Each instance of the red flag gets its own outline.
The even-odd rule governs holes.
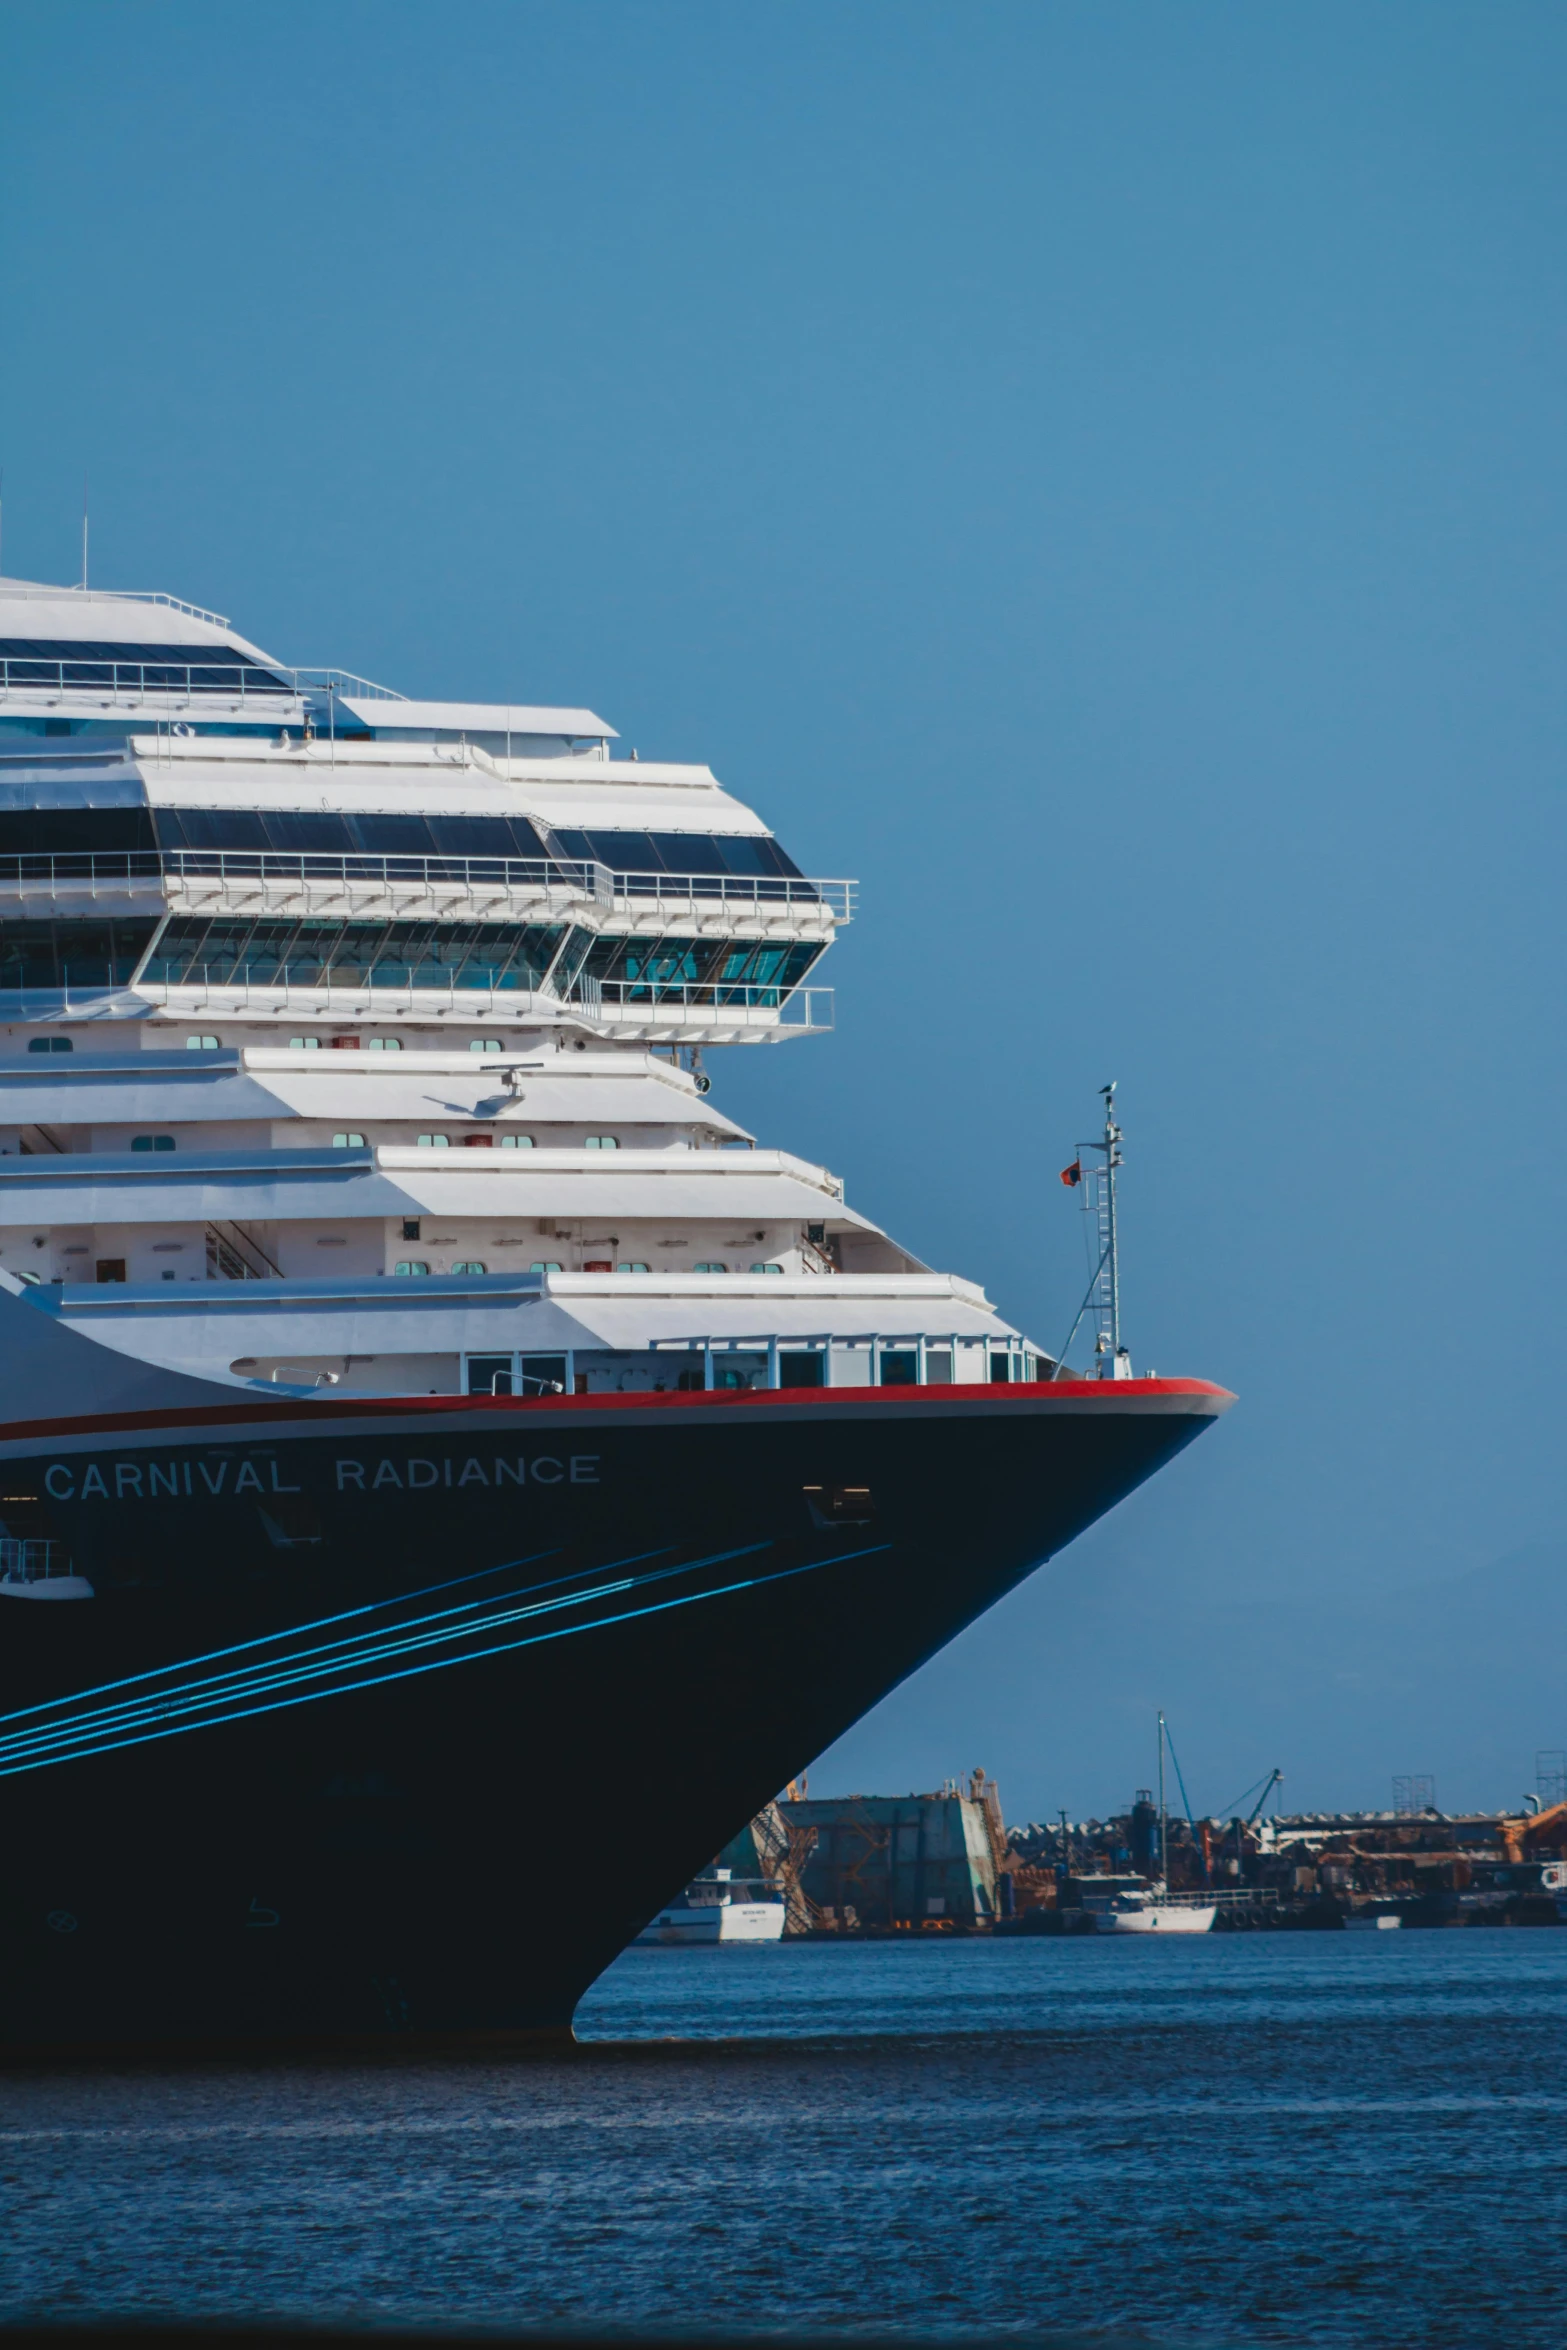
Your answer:
[[[1075,1187],[1082,1182],[1082,1169],[1079,1157],[1071,1165],[1060,1172],[1060,1181],[1068,1187]]]

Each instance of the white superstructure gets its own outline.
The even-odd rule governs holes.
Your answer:
[[[1036,1377],[1041,1358],[968,1281],[928,1270],[848,1201],[833,1173],[752,1138],[714,1105],[701,1056],[717,1044],[777,1041],[831,1026],[831,994],[813,984],[819,960],[855,910],[852,883],[803,877],[758,816],[703,767],[616,757],[614,729],[583,708],[412,701],[338,671],[285,668],[211,614],[175,600],[0,582],[0,1266],[105,1347],[217,1380],[385,1394],[990,1382]]]

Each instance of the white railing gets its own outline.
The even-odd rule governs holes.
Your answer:
[[[113,590],[104,592],[114,599],[144,602],[175,610],[205,623],[225,629],[232,625],[229,617],[205,609],[170,594],[160,591],[138,591]],[[87,592],[80,589],[59,592],[78,593]]]
[[[824,910],[839,925],[854,918],[857,883],[796,877],[616,873],[596,861],[356,852],[170,849],[0,854],[0,887],[74,892],[122,881],[207,882],[252,893],[257,883],[345,888],[356,884],[423,891],[458,889],[492,898],[497,889],[527,895],[564,896],[630,910],[710,905],[770,912],[776,908]]]
[[[578,983],[584,991],[579,998],[576,986],[566,992],[566,1002],[580,1001],[600,1017],[655,1023],[677,1016],[712,1019],[746,1019],[757,1013],[773,1014],[781,1025],[819,1033],[833,1028],[834,990],[826,988],[725,982],[665,984],[646,982],[596,980]]]
[[[382,1018],[438,1012],[472,1018],[549,1019],[574,1011],[622,1030],[694,1033],[720,1030],[787,1037],[830,1032],[834,1025],[834,989],[721,983],[652,989],[638,984],[581,980],[560,996],[537,984],[476,986],[452,977],[443,985],[431,975],[395,981],[376,975],[348,985],[334,975],[315,982],[224,965],[215,971],[197,964],[173,979],[149,972],[134,981],[135,1000],[178,1010],[371,1016]],[[131,986],[128,978],[74,978],[67,971],[59,987],[17,990],[35,1017],[70,1013],[73,994],[85,1005]]]
[[[124,695],[140,701],[149,695],[217,695],[229,700],[267,704],[270,709],[297,696],[286,671],[272,670],[215,646],[207,659],[182,661],[174,657],[181,648],[170,648],[170,657],[139,662],[85,657],[46,658],[35,654],[0,657],[0,696],[75,693]]]
[[[300,690],[310,689],[358,699],[372,699],[404,702],[409,698],[394,690],[334,667],[297,667],[280,673],[291,676]]]

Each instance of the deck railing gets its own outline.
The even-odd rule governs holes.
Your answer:
[[[262,850],[144,850],[0,854],[0,888],[76,895],[127,882],[203,883],[249,890],[257,884],[429,891],[454,888],[475,894],[562,895],[610,906],[618,903],[675,907],[701,902],[743,909],[822,908],[841,924],[853,918],[857,886],[853,881],[797,877],[615,872],[597,861],[353,852],[348,854]]]
[[[184,662],[171,658],[144,662],[68,657],[51,659],[34,654],[0,657],[0,697],[18,694],[96,693],[140,699],[148,695],[211,695],[275,704],[279,699],[296,700],[299,690],[289,673],[233,658],[222,658],[222,648],[213,648],[215,657]]]

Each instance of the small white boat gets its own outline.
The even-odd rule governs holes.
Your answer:
[[[703,1946],[734,1943],[773,1943],[782,1938],[787,1911],[783,1899],[736,1899],[736,1891],[764,1890],[761,1881],[735,1880],[726,1869],[694,1881],[676,1901],[664,1906],[635,1939],[637,1943],[670,1946]]]
[[[1345,1916],[1343,1923],[1346,1930],[1373,1931],[1395,1930],[1402,1927],[1403,1919],[1399,1914],[1375,1913],[1360,1913]]]
[[[1217,1904],[1202,1897],[1172,1895],[1157,1885],[1145,1892],[1129,1891],[1118,1892],[1104,1905],[1091,1908],[1095,1931],[1103,1933],[1174,1934],[1199,1934],[1211,1931],[1217,1912]]]
[[[95,1596],[92,1582],[73,1571],[69,1561],[57,1555],[62,1547],[48,1539],[0,1537],[0,1597],[55,1601],[91,1599]]]

